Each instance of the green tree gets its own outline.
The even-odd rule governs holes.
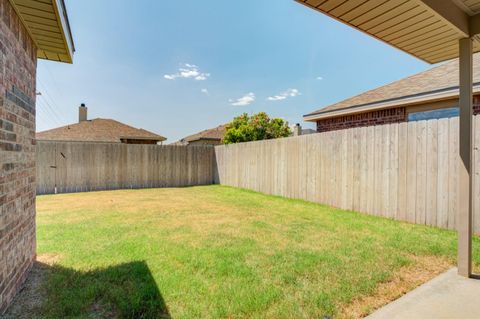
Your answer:
[[[271,119],[265,112],[260,112],[251,116],[246,113],[234,118],[232,122],[227,125],[227,129],[223,140],[224,144],[230,144],[244,142],[287,137],[291,135],[291,130],[288,125],[288,123],[282,119],[276,118]]]

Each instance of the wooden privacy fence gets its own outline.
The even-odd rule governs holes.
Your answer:
[[[214,183],[214,148],[210,146],[196,146],[192,147],[178,146],[139,145],[112,143],[56,142],[37,141],[37,194],[44,194],[54,193],[56,188],[58,193],[113,189],[186,186],[210,184]]]
[[[459,139],[459,118],[444,119],[401,123],[351,129],[280,139],[215,147],[217,170],[216,183],[255,190],[261,192],[322,203],[345,209],[417,223],[455,229],[458,197]],[[475,135],[474,170],[475,178],[474,187],[475,205],[474,228],[476,233],[480,233],[480,158],[478,148],[480,144],[480,115],[474,118]]]
[[[458,199],[459,135],[459,118],[444,119],[401,123],[351,129],[280,139],[221,146],[169,146],[71,142],[37,142],[37,194],[60,192],[69,192],[132,188],[194,186],[216,183],[249,189],[271,194],[317,202],[355,211],[444,228],[455,229]],[[474,227],[476,234],[480,232],[480,116],[475,116],[474,121]]]

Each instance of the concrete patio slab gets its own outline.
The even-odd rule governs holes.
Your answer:
[[[453,268],[419,287],[393,302],[378,310],[366,318],[371,319],[427,319],[431,318],[440,319],[450,319],[454,318],[471,319],[476,319],[480,318],[480,280],[472,279],[468,279],[457,275],[457,269]]]

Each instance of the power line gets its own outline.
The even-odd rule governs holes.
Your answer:
[[[39,80],[39,84],[44,88],[40,91],[41,93],[40,97],[41,96],[48,105],[52,108],[59,118],[61,118],[63,121],[68,122],[68,116],[66,116],[62,109],[55,101],[50,94],[48,89],[47,89],[46,85]]]
[[[57,127],[59,126],[58,122],[48,113],[46,112],[44,113],[37,113],[40,115],[39,118],[42,122],[43,123],[50,127]]]
[[[52,73],[48,67],[47,64],[43,64],[44,68],[46,69],[48,74],[51,79],[55,89],[60,95],[62,98],[64,97],[62,91],[60,90],[56,80]]]
[[[43,114],[43,109],[42,112],[36,112],[36,119],[37,123],[41,124],[43,126],[47,127],[51,126],[55,126],[56,125],[51,125],[50,121],[49,121],[45,118],[45,114]]]
[[[55,109],[58,110],[63,113],[62,110],[52,97],[46,87],[42,82],[41,85],[44,89],[41,92],[43,97],[46,99],[48,98],[48,99],[53,106],[57,108]],[[62,116],[65,114],[61,114]]]
[[[58,126],[61,126],[62,122],[62,121],[55,111],[54,110],[47,101],[43,98],[44,99],[37,99],[38,106],[43,107],[43,108],[52,120],[55,121]]]

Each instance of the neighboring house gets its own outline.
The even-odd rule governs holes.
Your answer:
[[[123,143],[128,144],[157,144],[166,140],[166,138],[143,129],[138,129],[111,119],[103,119],[99,118],[91,120],[87,120],[87,108],[83,103],[79,109],[79,122],[77,123],[41,132],[36,133],[36,139],[46,141],[72,141],[95,142]]]
[[[221,144],[224,136],[226,132],[226,125],[221,125],[215,128],[208,129],[192,135],[186,137],[172,144],[175,145],[217,145]]]
[[[346,128],[412,121],[435,118],[458,116],[459,75],[458,58],[428,70],[361,94],[318,110],[304,116],[304,121],[317,122],[317,131],[322,132]],[[473,58],[474,64],[474,95],[474,114],[480,114],[480,54],[475,54]]]

